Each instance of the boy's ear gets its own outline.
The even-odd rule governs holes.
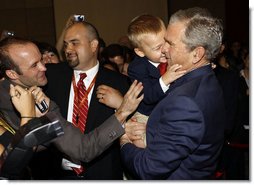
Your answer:
[[[6,72],[5,72],[8,77],[13,80],[19,79],[18,78],[18,74],[13,70],[6,70]]]
[[[138,48],[134,48],[134,51],[138,56],[143,57],[145,56],[144,52],[142,51]]]

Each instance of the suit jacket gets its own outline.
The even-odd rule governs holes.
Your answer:
[[[96,90],[99,85],[103,84],[108,85],[120,91],[124,95],[127,91],[129,87],[130,83],[129,79],[123,75],[107,69],[103,67],[99,67],[94,89],[89,107],[87,120],[85,134],[90,132],[100,125],[113,114],[114,114],[115,110],[104,105],[98,102],[96,95]],[[59,107],[64,118],[67,118],[68,105],[70,89],[73,71],[68,65],[68,63],[58,63],[60,64],[47,65],[47,70],[46,74],[48,79],[48,83],[45,87],[45,91],[48,96],[53,100],[54,100]],[[120,154],[119,142],[115,140],[115,143],[111,146],[97,158],[92,161],[88,163],[83,164],[86,170],[85,175],[87,179],[123,179],[123,172],[121,163]]]
[[[236,123],[236,117],[238,104],[239,84],[239,74],[234,71],[230,69],[227,69],[219,65],[218,64],[214,70],[214,71],[219,82],[222,88],[224,96],[224,101],[225,103],[227,120],[225,126],[225,136],[228,137],[232,132]]]
[[[77,160],[88,162],[90,161],[107,149],[113,142],[123,134],[124,134],[124,130],[114,115],[109,118],[101,125],[88,134],[84,135],[75,127],[71,124],[66,121],[61,115],[57,106],[52,100],[49,107],[48,115],[54,113],[60,121],[62,127],[65,134],[55,139],[54,139],[53,143],[57,146],[58,149],[74,159]],[[0,108],[9,125],[11,125],[15,130],[19,130],[20,120],[20,116],[14,108],[10,98],[9,91],[10,82],[8,80],[0,81],[0,90],[1,94],[0,99]],[[50,168],[50,164],[48,164],[48,168]],[[11,137],[11,135],[8,136]]]
[[[144,98],[140,104],[137,110],[141,113],[146,115],[149,116],[153,109],[156,105],[165,95],[160,85],[159,80],[161,76],[158,69],[150,63],[146,57],[140,57],[136,56],[134,60],[129,64],[128,71],[128,75],[132,81],[137,80],[142,82],[144,87],[143,91],[144,93]]]
[[[250,119],[249,121],[250,116],[249,115],[250,111],[249,110],[250,107],[249,102],[250,104],[249,97],[249,86],[246,82],[246,81],[245,77],[241,75],[239,79],[239,84],[238,99],[238,103],[236,117],[236,123],[230,136],[228,139],[231,143],[240,143],[249,144],[249,129],[245,129],[244,127],[249,125]]]
[[[131,144],[125,144],[121,150],[121,155],[124,163],[130,171],[134,172],[136,176],[142,179],[176,179],[180,180],[189,179],[209,179],[215,170],[217,161],[223,142],[223,137],[225,117],[225,110],[223,100],[223,93],[214,74],[210,66],[204,66],[190,72],[177,80],[170,86],[169,93],[154,109],[149,118],[147,125],[147,147],[143,149],[138,148]]]

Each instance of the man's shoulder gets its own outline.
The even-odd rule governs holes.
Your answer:
[[[10,81],[6,79],[5,79],[1,81],[0,82],[0,89],[1,95],[0,99],[5,99],[7,95],[8,96],[9,96],[9,92],[10,86],[9,88],[10,84]]]
[[[129,78],[128,77],[128,76],[122,74],[103,67],[100,67],[98,73],[97,80],[98,84],[105,84],[110,86],[114,88],[120,87],[123,88],[128,88],[130,84],[131,83]]]
[[[5,79],[4,79],[0,81],[0,87],[5,88],[5,87],[10,85],[9,81]]]
[[[127,76],[120,73],[106,68],[102,66],[99,68],[99,74],[105,78],[110,77],[116,79],[116,80],[121,79],[125,79],[129,78]]]

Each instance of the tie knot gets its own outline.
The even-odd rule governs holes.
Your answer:
[[[167,63],[160,63],[158,66],[161,76],[162,75],[166,72],[167,68]]]
[[[86,76],[86,73],[80,73],[80,78],[77,84],[78,88],[79,88],[85,85],[84,84],[83,82],[84,78],[86,78],[87,74]]]
[[[80,76],[80,80],[78,81],[82,81],[87,77],[86,73],[81,73],[79,74]]]

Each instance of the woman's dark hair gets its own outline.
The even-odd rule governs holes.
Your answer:
[[[44,52],[53,52],[58,58],[60,61],[60,57],[58,52],[56,48],[50,44],[45,42],[42,42],[34,41],[35,45],[36,44],[39,49],[42,55]]]

